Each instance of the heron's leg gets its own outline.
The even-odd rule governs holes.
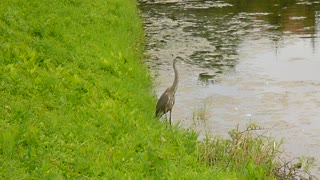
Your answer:
[[[172,110],[170,110],[170,117],[169,122],[171,126],[171,114]]]

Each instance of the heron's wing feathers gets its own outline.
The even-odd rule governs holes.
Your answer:
[[[168,88],[161,96],[158,101],[156,108],[156,114],[159,116],[161,116],[170,110],[170,103],[172,100],[172,98],[170,94],[170,88]]]

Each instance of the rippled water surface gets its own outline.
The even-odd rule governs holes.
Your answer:
[[[309,155],[315,157],[319,162],[320,144],[320,1],[297,1],[263,0],[255,1],[233,0],[220,1],[206,0],[181,1],[177,0],[140,2],[140,8],[145,21],[145,29],[147,33],[148,44],[146,48],[148,57],[147,63],[155,77],[155,86],[158,97],[173,82],[172,60],[176,55],[185,59],[177,64],[180,75],[180,80],[172,116],[174,122],[180,122],[183,127],[194,127],[203,135],[207,132],[217,135],[227,136],[227,132],[239,124],[244,126],[249,122],[253,122],[266,128],[270,128],[270,134],[278,139],[285,138],[286,142],[285,146],[294,155]],[[205,108],[205,126],[195,126],[194,113]],[[207,74],[200,76],[201,72]]]

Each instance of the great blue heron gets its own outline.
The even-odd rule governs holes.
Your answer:
[[[178,81],[178,72],[176,68],[176,61],[179,59],[181,59],[181,57],[176,57],[173,61],[173,66],[175,77],[172,86],[166,89],[166,91],[162,94],[157,103],[156,109],[156,113],[157,117],[161,117],[164,114],[166,114],[166,120],[167,118],[167,114],[165,113],[169,112],[170,114],[169,121],[171,126],[171,114],[173,106],[175,102],[175,94],[177,89]]]

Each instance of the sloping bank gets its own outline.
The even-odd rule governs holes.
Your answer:
[[[142,57],[144,36],[141,20],[138,15],[135,0],[65,0],[61,1],[39,0],[2,0],[0,8],[0,102],[0,179],[47,178],[72,178],[79,177],[110,178],[130,177],[135,179],[148,177],[161,178],[170,176],[174,178],[211,178],[218,177],[217,171],[200,163],[197,158],[196,140],[197,136],[193,133],[168,127],[154,118],[155,98],[152,93],[152,84],[148,71],[143,64]]]

